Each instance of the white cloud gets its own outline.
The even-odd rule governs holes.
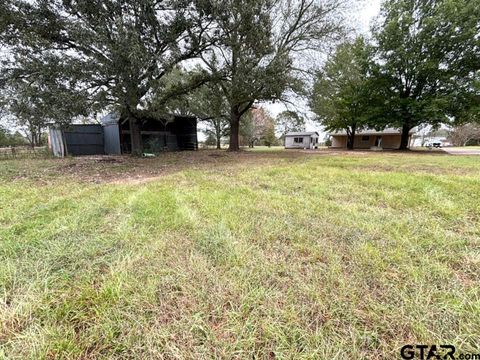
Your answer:
[[[371,22],[374,18],[380,14],[381,0],[367,0],[361,8],[357,15],[355,20],[358,25],[359,30],[363,33],[368,33],[370,29]]]

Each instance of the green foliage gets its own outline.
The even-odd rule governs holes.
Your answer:
[[[248,145],[251,149],[258,143],[262,144],[269,147],[277,144],[278,141],[275,134],[275,121],[265,109],[260,107],[248,111],[242,119],[240,126],[240,133],[243,146],[244,145]]]
[[[314,47],[323,40],[338,33],[341,21],[332,18],[336,11],[343,3],[328,0],[321,2],[305,1],[295,2],[284,0],[254,0],[245,2],[241,0],[230,0],[217,3],[214,19],[220,35],[211,52],[201,57],[213,75],[220,80],[220,87],[230,107],[230,150],[238,150],[238,129],[243,115],[258,101],[269,101],[282,100],[286,91],[299,92],[304,91],[304,85],[294,60],[294,54]]]
[[[355,133],[366,125],[369,119],[368,115],[371,108],[368,73],[369,50],[363,38],[358,38],[354,43],[349,42],[339,45],[335,53],[327,62],[322,71],[317,74],[310,103],[312,110],[317,116],[317,118],[327,131],[346,131],[348,136],[348,147],[353,149]]]
[[[68,94],[52,87],[53,85],[36,79],[26,80],[15,79],[8,82],[8,88],[4,93],[6,108],[11,117],[16,128],[20,128],[27,136],[28,140],[32,146],[37,146],[44,145],[44,132],[49,122],[55,122],[62,124],[69,123],[74,116],[81,114],[86,115],[84,111],[78,108],[82,102],[82,97],[72,93]],[[60,106],[59,102],[63,102]]]
[[[283,136],[289,132],[300,132],[305,131],[305,118],[297,112],[288,110],[284,111],[277,115],[276,120],[276,124]]]
[[[255,101],[279,99],[286,87],[290,77],[285,75],[289,67],[289,57],[276,52],[273,42],[273,34],[271,13],[273,4],[267,0],[250,1],[247,5],[244,1],[234,0],[219,2],[215,19],[221,35],[219,44],[209,56],[204,56],[203,59],[213,75],[221,79],[220,88],[229,105],[229,114],[230,122],[234,124],[230,133],[231,138],[230,145],[231,150],[238,150],[238,129],[242,115],[248,111]],[[248,144],[253,144],[253,133],[247,136],[244,129],[244,137],[250,139]],[[249,120],[246,120],[244,127],[248,128]]]
[[[229,134],[229,108],[228,103],[218,83],[213,81],[212,81],[188,95],[191,99],[191,110],[205,125],[204,131],[207,136],[212,136],[215,140],[215,144],[217,148],[221,148],[221,140]]]
[[[0,125],[0,147],[16,146],[23,145],[27,145],[28,143],[27,139],[20,134],[19,132],[11,133],[6,129]]]
[[[227,101],[233,150],[238,150],[238,131],[240,118],[257,101],[280,100],[287,90],[299,92],[304,89],[294,53],[313,49],[325,39],[338,34],[341,28],[341,19],[335,17],[344,3],[335,0],[311,1],[266,0],[190,1],[176,0],[166,1],[144,0],[124,1],[118,0],[96,1],[49,1],[7,0],[2,3],[0,10],[0,43],[12,57],[7,55],[1,81],[11,88],[34,85],[35,91],[46,112],[28,111],[37,113],[36,119],[47,119],[68,122],[73,116],[90,114],[107,109],[118,111],[130,124],[130,133],[133,153],[141,153],[142,146],[140,133],[141,119],[146,117],[160,120],[171,108],[171,102],[180,99],[185,94],[203,85],[212,78],[216,81],[215,90],[222,93],[221,101]],[[208,69],[184,72],[181,68],[183,61],[198,57],[202,58]],[[218,127],[225,128],[225,121],[213,116],[217,139],[219,135]],[[26,94],[18,102],[29,106],[33,94]],[[27,112],[23,105],[22,116]]]
[[[194,70],[188,71],[176,69],[163,79],[168,84],[168,88],[175,88],[183,89],[174,96],[167,99],[160,96],[155,97],[153,103],[163,102],[168,112],[170,113],[197,117],[206,126],[202,130],[208,137],[212,136],[215,140],[216,148],[220,148],[222,138],[228,135],[229,131],[229,119],[230,109],[224,94],[215,78],[205,74],[204,70],[197,66]],[[190,85],[191,89],[187,90]],[[198,86],[201,82],[202,86]]]
[[[269,126],[264,132],[263,134],[262,141],[263,145],[267,146],[269,147],[278,145],[278,140],[275,133],[275,129],[273,126]]]
[[[204,35],[211,23],[208,19],[209,4],[203,1],[186,2],[181,0],[163,1],[148,0],[122,1],[118,0],[96,1],[46,1],[8,0],[2,4],[3,9],[0,13],[0,43],[11,54],[2,70],[2,77],[14,86],[18,83],[36,83],[39,87],[48,86],[47,91],[41,93],[42,99],[51,93],[52,109],[62,109],[69,113],[83,114],[113,108],[134,122],[145,115],[156,117],[165,113],[165,101],[190,89],[193,85],[182,83],[175,85],[162,80],[182,61],[198,56],[208,45]],[[139,130],[137,125],[131,129],[132,139],[138,139]],[[203,82],[194,76],[195,86]],[[141,147],[141,143],[135,142],[135,147]]]
[[[474,81],[478,82],[480,67],[480,40],[478,36],[478,30],[480,22],[480,0],[389,0],[384,3],[382,10],[383,22],[375,31],[375,39],[378,44],[376,55],[378,62],[377,85],[377,95],[382,98],[382,118],[376,119],[387,125],[403,128],[404,134],[414,127],[423,124],[437,125],[441,123],[448,123],[451,117],[459,117],[472,110],[473,99],[479,97],[478,86],[475,90]]]

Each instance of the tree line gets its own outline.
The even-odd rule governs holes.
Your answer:
[[[402,149],[407,146],[408,132],[417,125],[459,124],[478,120],[480,98],[479,64],[480,0],[384,0],[380,20],[372,30],[372,38],[353,38],[346,22],[346,11],[356,0],[130,0],[88,0],[52,1],[5,0],[0,5],[0,43],[4,51],[0,74],[2,106],[31,129],[39,129],[49,122],[69,123],[75,117],[87,117],[106,111],[117,111],[130,125],[133,154],[142,154],[141,123],[146,118],[164,119],[167,114],[194,115],[207,124],[207,131],[219,145],[221,137],[228,136],[230,151],[239,151],[239,138],[248,138],[249,124],[259,102],[289,102],[293,94],[307,99],[316,119],[330,131],[345,130],[349,136],[348,147],[353,148],[355,133],[365,127],[382,128],[389,126],[402,129]],[[337,44],[336,49],[319,71],[312,71],[319,65],[306,60],[308,54],[322,52],[331,44]],[[302,119],[289,110],[280,117],[284,128],[301,128]]]
[[[306,121],[305,117],[294,111],[288,110],[281,112],[274,118],[268,111],[261,107],[255,107],[246,112],[241,122],[239,132],[239,145],[251,148],[257,145],[261,145],[270,147],[282,145],[286,134],[290,132],[300,132],[305,131],[306,125]],[[203,131],[206,135],[205,145],[214,146],[218,149],[222,149],[222,144],[225,138],[230,136],[228,122],[221,118],[216,119],[209,119],[204,122],[205,128]]]
[[[353,149],[356,132],[364,128],[374,128],[379,130],[389,127],[401,129],[401,149],[407,149],[409,133],[415,127],[429,125],[437,129],[441,124],[458,125],[479,121],[480,87],[480,2],[475,0],[436,1],[428,0],[390,0],[383,3],[380,21],[373,30],[372,39],[359,38],[340,44],[316,77],[311,103],[311,107],[329,131],[346,130],[348,138],[348,147]]]
[[[301,88],[302,79],[294,55],[315,46],[342,32],[342,12],[348,4],[348,0],[196,0],[192,1],[176,0],[101,0],[50,1],[5,0],[0,6],[1,45],[9,52],[2,66],[2,81],[5,85],[5,94],[12,104],[19,102],[31,108],[16,112],[18,116],[34,111],[39,118],[67,122],[76,116],[86,116],[109,109],[117,111],[129,122],[133,153],[140,154],[143,146],[139,128],[143,118],[163,119],[167,113],[185,110],[176,106],[180,102],[189,102],[183,98],[201,88],[221,94],[222,100],[216,105],[218,112],[205,114],[206,117],[224,117],[228,119],[230,139],[229,149],[235,151],[239,149],[238,139],[241,119],[257,101],[281,101],[286,93]],[[189,110],[197,113],[198,109],[193,104]]]

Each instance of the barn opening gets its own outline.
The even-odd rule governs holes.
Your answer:
[[[118,155],[131,153],[131,135],[128,121],[115,114],[109,114],[102,119],[100,124],[75,124],[64,126],[53,124],[49,127],[49,145],[54,155],[62,157],[68,155]],[[164,151],[193,151],[198,149],[197,128],[197,119],[193,117],[171,115],[160,120],[152,118],[142,118],[139,124],[143,146],[145,153],[158,153]]]
[[[158,120],[150,118],[145,118],[140,121],[140,129],[144,151],[154,153],[163,151],[198,150],[197,127],[197,120],[193,117],[185,117],[175,116],[169,119]],[[125,120],[118,121],[119,127],[121,150],[122,153],[131,153],[131,137],[129,121]]]

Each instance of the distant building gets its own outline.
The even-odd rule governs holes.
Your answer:
[[[354,149],[399,149],[401,142],[401,130],[392,128],[386,128],[385,130],[379,131],[372,129],[359,130],[355,135],[354,144]],[[327,134],[331,137],[332,143],[331,148],[347,148],[347,135],[346,131],[340,131]],[[409,134],[409,148],[411,141],[414,130],[411,130]]]
[[[285,149],[313,149],[318,147],[318,143],[319,135],[317,132],[290,132],[285,135]]]

